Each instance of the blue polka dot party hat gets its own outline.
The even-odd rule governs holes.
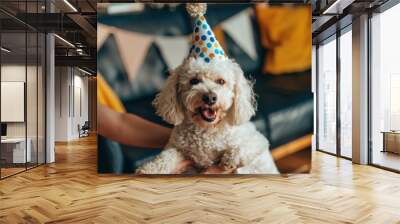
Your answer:
[[[190,52],[188,57],[193,57],[197,59],[201,59],[208,63],[215,61],[225,60],[226,58],[224,51],[218,42],[211,28],[208,24],[204,16],[206,9],[206,3],[187,3],[186,6],[187,11],[194,20],[194,25]]]

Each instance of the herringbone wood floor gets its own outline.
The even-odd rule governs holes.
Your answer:
[[[313,154],[313,169],[311,175],[301,174],[284,177],[279,176],[237,177],[171,177],[153,178],[126,176],[98,175],[96,171],[96,150],[95,137],[90,137],[78,142],[57,145],[57,163],[40,167],[7,179],[0,181],[0,223],[165,223],[371,223],[375,224],[400,223],[400,175],[368,166],[353,165],[348,161],[317,152]]]

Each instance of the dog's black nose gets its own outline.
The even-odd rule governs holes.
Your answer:
[[[202,98],[203,102],[207,104],[208,105],[212,105],[216,103],[217,99],[217,95],[214,93],[206,93],[208,94],[204,94]]]

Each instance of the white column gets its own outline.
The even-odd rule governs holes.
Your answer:
[[[368,164],[368,15],[365,14],[353,19],[352,28],[353,33],[352,36],[352,68],[353,72],[352,87],[352,93],[353,97],[352,102],[352,159],[354,163],[363,164]]]
[[[55,146],[54,142],[55,130],[55,45],[54,34],[50,33],[46,35],[46,97],[46,163],[50,163],[55,162]],[[46,1],[46,12],[54,12],[54,6],[50,1]]]
[[[51,163],[55,161],[55,147],[54,143],[55,129],[55,51],[54,34],[47,34],[46,39],[46,50],[47,48],[46,57],[46,61],[47,65],[46,70],[46,116],[47,114],[46,121],[46,163]]]

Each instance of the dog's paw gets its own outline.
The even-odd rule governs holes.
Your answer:
[[[137,170],[136,168],[135,174],[137,175],[148,174],[148,172],[146,172],[146,170],[142,168],[138,168]]]
[[[239,152],[239,150],[231,149],[233,150],[227,150],[223,155],[221,159],[220,166],[226,169],[230,170],[235,169],[239,167],[241,162]]]
[[[152,166],[148,166],[148,164],[146,164],[144,165],[139,167],[135,170],[135,174],[137,175],[150,174],[157,174],[157,173],[153,168]]]

